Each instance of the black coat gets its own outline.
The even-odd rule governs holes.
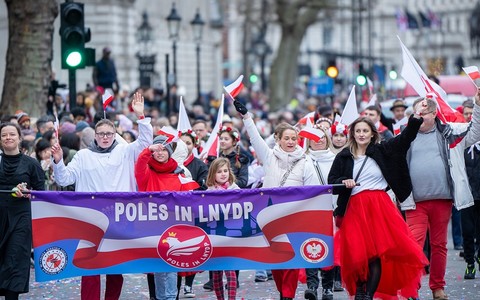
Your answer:
[[[199,159],[195,157],[186,167],[190,172],[192,176],[192,179],[197,182],[200,186],[201,187],[197,190],[206,190],[207,188],[206,183],[208,172],[208,167],[204,162]]]
[[[410,117],[408,125],[402,133],[394,138],[382,143],[371,143],[367,146],[366,155],[374,160],[378,165],[386,181],[395,194],[398,200],[402,202],[409,196],[412,191],[412,185],[407,162],[406,155],[411,143],[415,139],[423,119],[418,119]],[[331,168],[328,178],[329,184],[341,184],[343,180],[349,179],[353,179],[353,172],[354,160],[349,148],[344,148],[336,157]],[[333,215],[344,216],[352,190],[344,187],[336,187],[333,191],[334,194],[338,194],[337,207]]]
[[[471,150],[468,147],[465,151],[465,159],[466,171],[468,176],[469,182],[474,200],[480,200],[480,151],[474,146],[472,150],[474,155],[472,160],[472,153],[467,153]]]
[[[220,153],[219,157],[223,157],[228,158],[230,162],[231,168],[236,178],[236,184],[241,188],[246,188],[248,181],[248,170],[249,162],[248,158],[244,155],[240,153],[237,160],[241,163],[239,169],[236,165],[237,155],[236,151],[232,151],[232,152],[226,155]],[[213,156],[209,156],[207,159],[207,164],[209,168],[211,163],[217,158]]]

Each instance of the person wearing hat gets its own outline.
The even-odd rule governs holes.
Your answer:
[[[28,140],[34,140],[35,138],[35,133],[33,129],[31,127],[31,122],[30,118],[28,114],[24,112],[19,112],[21,113],[16,114],[17,121],[20,126],[23,137],[27,139]]]
[[[381,123],[387,127],[392,133],[393,131],[393,124],[394,124],[399,121],[405,117],[405,112],[408,107],[403,100],[399,99],[398,99],[393,102],[392,108],[391,106],[390,110],[393,114],[393,118],[388,118],[382,114],[381,115]]]
[[[107,119],[102,119],[96,124],[94,139],[87,148],[79,150],[70,163],[66,166],[63,160],[63,152],[58,142],[52,146],[52,155],[54,159],[52,165],[55,176],[55,181],[61,186],[67,186],[75,184],[75,191],[84,192],[132,192],[137,190],[137,186],[134,171],[135,162],[142,150],[152,144],[153,138],[153,129],[151,123],[151,119],[144,116],[144,99],[140,93],[135,93],[132,100],[132,107],[138,119],[139,137],[135,142],[129,144],[125,143],[120,143],[115,140],[116,134],[116,128],[114,123]],[[81,283],[81,300],[100,300],[100,274],[91,276],[83,276]],[[106,275],[107,281],[105,292],[105,299],[120,299],[123,282],[123,275]]]
[[[163,135],[159,135],[153,140],[153,144],[147,147],[141,152],[135,165],[135,177],[137,181],[139,191],[189,191],[199,188],[199,185],[194,181],[185,177],[183,169],[178,164],[172,157],[174,150],[171,142],[169,142],[167,137]],[[175,300],[178,292],[177,285],[177,272],[160,272],[154,274],[154,288],[152,283],[149,279],[149,289],[155,289],[155,295],[156,299],[160,299]]]
[[[120,88],[117,76],[116,68],[113,59],[110,58],[111,53],[111,49],[108,47],[104,47],[102,53],[103,53],[102,58],[98,61],[93,69],[92,79],[95,86],[100,87],[104,90],[108,88],[112,89],[116,95]]]

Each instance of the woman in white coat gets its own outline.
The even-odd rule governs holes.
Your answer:
[[[311,163],[307,163],[306,156],[303,149],[298,144],[298,135],[294,127],[286,123],[279,124],[275,129],[274,135],[276,143],[273,149],[270,148],[260,135],[247,109],[239,102],[235,100],[234,103],[236,109],[243,117],[244,126],[248,133],[252,145],[256,153],[258,158],[263,164],[265,171],[264,188],[274,187],[311,185],[315,184],[313,175],[315,171]],[[288,270],[272,270],[274,279],[282,300],[294,299],[298,281],[298,269],[290,269]]]

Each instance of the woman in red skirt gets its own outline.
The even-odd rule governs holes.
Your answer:
[[[393,190],[398,201],[402,202],[411,194],[412,186],[406,159],[406,154],[422,123],[422,110],[411,116],[407,127],[402,134],[386,142],[379,143],[380,137],[375,125],[368,118],[359,118],[350,125],[349,145],[337,155],[333,163],[328,179],[331,184],[345,184],[343,188],[334,188],[334,193],[339,195],[336,208],[334,213],[336,224],[340,228],[335,239],[337,252],[342,270],[342,281],[350,295],[355,295],[356,300],[373,299],[374,295],[383,299],[396,298],[399,294],[407,298],[415,299],[416,291],[408,290],[421,275],[424,267],[428,262],[422,250],[415,241],[395,204],[385,191],[388,187]]]

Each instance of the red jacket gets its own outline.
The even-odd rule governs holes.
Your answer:
[[[146,147],[139,156],[136,164],[135,165],[135,175],[139,191],[189,191],[198,188],[199,186],[196,182],[184,176],[184,174],[176,174],[174,173],[178,166],[177,162],[171,158],[165,163],[160,163],[153,158],[150,150]]]

